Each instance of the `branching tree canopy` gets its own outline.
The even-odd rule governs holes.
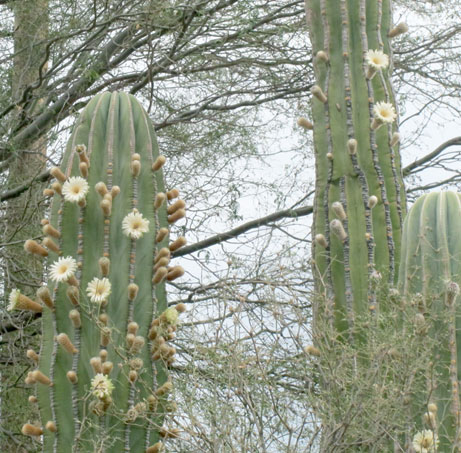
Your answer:
[[[314,177],[310,135],[295,125],[298,116],[308,116],[313,73],[303,0],[82,0],[53,0],[23,3],[41,10],[22,18],[17,11],[22,0],[1,0],[0,7],[0,181],[2,245],[0,265],[6,301],[11,282],[38,286],[42,280],[41,272],[20,260],[23,241],[39,231],[31,232],[29,225],[39,223],[48,202],[41,194],[49,179],[48,167],[59,164],[61,152],[75,118],[93,95],[104,90],[132,92],[143,103],[157,130],[161,152],[167,156],[167,180],[179,188],[188,205],[187,220],[175,228],[186,234],[189,244],[175,253],[188,273],[177,283],[170,285],[170,303],[185,302],[189,310],[176,341],[179,358],[174,368],[178,409],[170,423],[181,429],[180,439],[172,441],[168,451],[187,452],[314,452],[319,429],[315,412],[315,384],[312,380],[312,366],[303,349],[310,342],[311,278],[309,269],[312,190]],[[460,15],[455,1],[417,3],[400,0],[395,6],[395,16],[415,26],[395,44],[394,75],[402,118],[404,173],[411,198],[430,188],[461,185],[459,165],[461,139],[456,132],[428,146],[421,146],[428,134],[436,135],[438,127],[459,123],[461,83]],[[36,342],[38,319],[13,316],[3,308],[1,322],[2,405],[0,431],[4,451],[39,451],[39,445],[20,435],[20,424],[37,416],[25,401],[30,391],[22,379],[31,366],[24,358],[24,351]],[[42,28],[35,31],[29,22],[41,17]],[[31,34],[18,45],[18,32]],[[19,63],[25,80],[17,81]]]

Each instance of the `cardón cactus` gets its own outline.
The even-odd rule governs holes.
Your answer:
[[[416,201],[406,217],[403,232],[401,263],[399,275],[399,288],[407,303],[415,303],[420,323],[427,323],[427,334],[431,335],[437,345],[427,370],[427,385],[422,389],[414,389],[415,398],[412,407],[415,423],[421,433],[426,432],[439,440],[439,451],[461,451],[461,418],[459,392],[459,380],[461,376],[461,362],[457,345],[461,343],[461,335],[459,309],[459,290],[461,283],[461,243],[459,239],[461,224],[461,194],[450,192],[437,192],[424,195]]]
[[[176,189],[166,192],[162,170],[165,158],[159,154],[153,127],[147,115],[134,97],[124,93],[103,93],[91,100],[79,118],[70,139],[60,168],[50,169],[55,180],[45,195],[53,196],[48,219],[42,220],[44,237],[41,244],[32,240],[26,242],[25,249],[41,258],[46,257],[48,283],[38,290],[36,301],[14,290],[10,296],[10,308],[42,312],[42,342],[40,352],[29,350],[28,355],[36,368],[26,378],[27,384],[36,384],[37,397],[31,397],[32,404],[38,401],[42,426],[26,423],[23,428],[24,435],[43,436],[44,452],[158,452],[162,450],[162,439],[177,433],[164,427],[165,414],[175,407],[167,398],[173,387],[168,375],[168,366],[174,361],[175,349],[168,343],[174,336],[179,312],[184,310],[184,304],[168,308],[164,282],[180,277],[184,271],[180,266],[170,266],[170,253],[186,243],[182,237],[170,244],[169,225],[185,216],[183,200],[166,204],[180,194]]]
[[[316,279],[316,291],[321,297],[315,315],[324,315],[342,332],[353,332],[355,314],[376,311],[376,281],[382,278],[391,285],[395,283],[400,250],[401,228],[406,207],[399,153],[399,135],[397,130],[395,102],[390,79],[392,56],[389,38],[398,34],[391,26],[391,0],[376,1],[356,0],[306,0],[306,9],[313,51],[316,84],[311,88],[314,143],[316,162],[316,192],[313,231],[313,266]],[[306,127],[310,121],[301,120],[299,124]],[[403,33],[404,25],[398,29]]]

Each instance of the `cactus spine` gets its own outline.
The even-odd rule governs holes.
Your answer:
[[[432,358],[428,358],[427,387],[413,393],[419,396],[412,406],[418,431],[429,430],[433,431],[440,441],[439,451],[461,451],[461,420],[459,390],[459,380],[461,376],[461,362],[457,345],[461,342],[461,335],[459,309],[459,290],[461,283],[461,244],[459,240],[461,225],[461,194],[450,192],[439,192],[424,195],[414,204],[406,217],[403,232],[401,263],[399,275],[399,288],[407,303],[418,298],[417,315],[431,326],[428,333],[437,345]]]
[[[25,249],[41,257],[47,255],[48,284],[36,294],[40,305],[17,292],[10,296],[12,308],[42,311],[42,342],[37,369],[28,375],[27,382],[36,385],[42,428],[32,429],[28,423],[22,431],[30,436],[43,431],[44,452],[141,452],[162,450],[161,435],[169,434],[162,425],[169,406],[168,397],[172,384],[168,377],[168,367],[174,359],[175,350],[167,342],[174,337],[178,314],[185,307],[167,308],[165,281],[182,276],[183,269],[169,266],[169,224],[185,215],[183,208],[167,211],[164,181],[161,168],[165,160],[159,154],[153,127],[147,115],[134,97],[123,93],[102,93],[90,101],[78,120],[65,152],[61,167],[51,171],[55,179],[49,219],[42,221],[47,247],[29,240]],[[37,354],[32,350],[28,355],[37,362]]]
[[[394,96],[389,78],[391,70],[391,50],[388,35],[391,25],[391,5],[389,0],[305,0],[314,57],[316,84],[312,89],[312,108],[314,141],[316,161],[316,193],[313,230],[313,266],[316,279],[316,289],[321,301],[317,306],[316,316],[323,315],[340,331],[353,332],[355,314],[376,311],[376,277],[380,276],[392,286],[394,283],[400,249],[402,219],[406,209],[398,146],[395,136],[397,128]]]

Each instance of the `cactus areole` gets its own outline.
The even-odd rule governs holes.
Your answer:
[[[399,274],[399,288],[406,302],[415,305],[419,316],[431,326],[427,334],[431,336],[435,346],[431,364],[427,369],[426,384],[423,389],[412,391],[415,396],[412,408],[418,431],[431,430],[436,434],[440,442],[438,451],[461,451],[461,419],[459,389],[459,381],[461,377],[461,360],[457,345],[461,343],[461,323],[459,299],[459,289],[461,285],[461,243],[460,239],[461,223],[461,194],[447,191],[427,194],[417,200],[406,217],[403,232],[401,263]]]
[[[64,155],[61,167],[50,170],[55,180],[45,195],[53,195],[48,218],[42,221],[45,238],[41,244],[31,240],[24,247],[42,259],[46,256],[48,283],[37,292],[37,300],[42,307],[42,340],[40,352],[27,351],[36,369],[27,375],[26,383],[36,386],[37,398],[31,396],[30,401],[39,405],[41,424],[34,420],[24,420],[23,434],[43,437],[43,451],[56,453],[79,452],[131,452],[162,451],[163,439],[173,433],[164,427],[165,415],[172,408],[167,395],[173,386],[166,373],[174,358],[175,349],[167,342],[174,337],[178,314],[184,307],[167,308],[164,280],[172,280],[184,274],[182,268],[170,265],[169,224],[183,217],[185,210],[167,207],[167,201],[179,195],[176,189],[166,193],[162,169],[165,158],[159,155],[154,129],[146,113],[133,96],[123,93],[102,93],[91,100],[78,119]],[[27,297],[16,291],[10,297],[10,308],[38,310]]]
[[[361,0],[306,0],[306,9],[314,57],[315,83],[311,90],[314,143],[316,163],[316,192],[313,231],[313,266],[319,298],[315,315],[324,315],[341,331],[353,329],[355,314],[375,311],[377,307],[376,289],[378,280],[394,286],[400,253],[401,229],[406,208],[399,152],[399,137],[395,101],[390,79],[392,56],[389,36],[396,36],[397,32],[391,31],[391,1]]]

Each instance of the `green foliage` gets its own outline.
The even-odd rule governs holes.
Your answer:
[[[437,345],[437,341],[426,333],[431,326],[430,321],[422,328],[417,305],[413,302],[404,304],[398,298],[392,298],[392,305],[388,312],[372,315],[368,313],[357,317],[355,322],[362,334],[362,341],[355,345],[344,340],[326,319],[317,320],[315,337],[316,348],[309,347],[305,350],[310,355],[316,383],[316,399],[314,406],[316,413],[325,425],[331,427],[322,438],[320,451],[337,452],[370,452],[407,451],[416,433],[422,429],[420,420],[427,409],[427,400],[422,407],[418,419],[412,419],[414,390],[425,385],[427,375],[433,371],[431,364],[432,351]],[[383,304],[389,301],[378,300]]]

